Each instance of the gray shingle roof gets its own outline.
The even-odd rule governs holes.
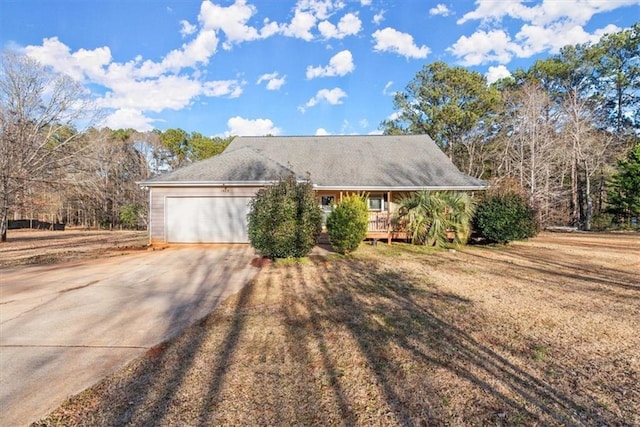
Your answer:
[[[227,149],[221,154],[186,166],[169,173],[157,177],[147,182],[200,182],[204,183],[243,182],[263,182],[276,181],[280,176],[291,174],[292,170],[248,147],[242,147],[231,150]]]
[[[404,189],[427,188],[454,189],[482,189],[487,183],[461,173],[427,135],[387,135],[381,136],[301,136],[279,137],[236,137],[222,154],[141,183],[148,186],[171,185],[202,185],[220,183],[246,183],[271,182],[282,176],[293,173],[301,180],[309,178],[318,188],[371,189]]]

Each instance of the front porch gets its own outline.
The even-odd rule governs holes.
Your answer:
[[[379,240],[386,239],[388,244],[394,239],[406,239],[409,237],[407,232],[402,227],[397,224],[392,224],[392,213],[385,211],[369,211],[369,221],[368,230],[366,236],[367,239]]]
[[[368,229],[365,239],[384,240],[390,243],[394,239],[406,239],[409,237],[407,232],[402,227],[397,224],[392,224],[393,215],[399,200],[406,194],[402,192],[395,192],[388,191],[384,192],[358,192],[355,194],[362,194],[366,195],[367,203],[369,210],[369,216]],[[329,214],[334,204],[342,200],[343,197],[354,192],[344,191],[335,191],[321,190],[317,192],[319,204],[323,210],[325,217]]]

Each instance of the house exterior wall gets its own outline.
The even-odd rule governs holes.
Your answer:
[[[166,207],[166,197],[253,197],[261,187],[246,187],[242,186],[232,187],[213,186],[193,187],[160,186],[150,187],[149,196],[149,240],[151,244],[160,244],[167,243],[167,237],[166,220],[167,216]],[[372,197],[385,196],[386,202],[383,211],[370,210],[370,228],[366,238],[381,239],[405,238],[405,233],[391,232],[388,222],[398,210],[400,201],[412,193],[407,191],[401,192],[388,191],[368,192],[360,192],[349,190],[316,190],[317,198],[319,204],[321,203],[323,196],[333,196],[336,204],[341,198],[349,194],[366,194]]]
[[[168,186],[166,187],[151,187],[149,193],[149,240],[151,244],[167,243],[166,220],[166,197],[251,197],[255,196],[260,187],[172,187]]]

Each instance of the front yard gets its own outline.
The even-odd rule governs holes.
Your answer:
[[[640,267],[640,234],[544,234],[530,241],[503,247],[469,247],[456,251],[436,251],[404,245],[362,246],[353,258],[314,256],[306,263],[265,265],[253,282],[175,340],[152,349],[119,372],[70,400],[37,425],[510,425],[640,425],[640,417]]]

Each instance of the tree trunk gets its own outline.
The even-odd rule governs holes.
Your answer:
[[[8,203],[6,199],[7,198],[4,198],[3,203],[0,221],[0,242],[6,242],[7,238],[8,218]]]
[[[592,205],[592,201],[590,185],[590,173],[588,164],[586,160],[584,161],[585,173],[585,182],[586,192],[585,196],[586,200],[585,225],[585,230],[590,232],[591,228]]]
[[[578,189],[577,162],[574,156],[572,160],[571,173],[571,215],[572,225],[577,226],[579,225],[579,200]]]

